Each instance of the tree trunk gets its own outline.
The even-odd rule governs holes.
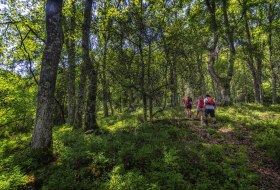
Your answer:
[[[104,43],[104,47],[102,65],[102,85],[103,89],[102,90],[102,94],[103,108],[104,116],[107,117],[109,116],[108,106],[109,96],[109,85],[106,76],[107,58],[108,43],[110,38],[110,32],[112,25],[112,20],[111,18],[107,18],[107,7],[105,2],[105,8],[104,13],[105,11],[105,17],[103,22],[105,22],[106,26],[104,34],[103,32]]]
[[[206,4],[208,9],[210,13],[211,23],[211,28],[213,35],[213,42],[209,50],[209,58],[208,67],[208,71],[213,81],[215,81],[219,86],[220,84],[220,80],[216,73],[215,73],[214,69],[214,65],[216,60],[216,56],[217,54],[216,49],[219,37],[218,36],[218,28],[216,20],[215,11],[216,11],[215,6],[215,1],[210,2],[209,0],[206,0]]]
[[[227,71],[227,76],[225,79],[221,80],[222,82],[222,92],[221,90],[222,98],[222,102],[227,105],[228,105],[232,104],[231,97],[230,87],[230,83],[232,79],[234,71],[234,67],[236,51],[235,50],[234,44],[233,29],[231,29],[230,24],[228,20],[228,16],[227,11],[228,9],[227,0],[223,0],[223,7],[224,23],[226,28],[226,32],[227,40],[230,52],[230,54],[229,63]]]
[[[202,54],[200,53],[198,54],[197,55],[197,62],[199,77],[199,87],[200,85],[199,91],[199,95],[205,95],[207,91],[206,87],[207,89],[207,87],[205,83],[205,79],[203,69],[203,63]]]
[[[108,38],[106,34],[105,35],[104,50],[103,54],[102,69],[102,87],[103,85],[102,94],[103,107],[104,117],[108,117],[109,116],[108,109],[108,84],[106,76],[106,67],[107,51],[107,47],[108,41],[107,37]]]
[[[178,105],[178,86],[177,82],[176,65],[176,61],[173,61],[173,63],[171,63],[170,68],[170,77],[171,93],[171,104],[174,108],[175,107]]]
[[[233,92],[233,98],[234,96],[233,101],[235,103],[237,103],[237,95],[236,82],[237,81],[233,80],[233,84],[232,88]]]
[[[230,93],[230,82],[228,80],[225,80],[221,81],[221,90],[222,100],[221,100],[223,104],[228,105],[232,104],[231,98],[230,95],[231,91]]]
[[[72,12],[73,10],[73,15],[71,15],[70,22],[69,33],[69,37],[66,41],[66,45],[68,57],[68,70],[67,74],[68,82],[67,87],[68,85],[67,107],[68,113],[67,120],[68,124],[72,125],[74,124],[75,112],[75,84],[76,74],[75,69],[76,65],[75,61],[76,57],[75,42],[74,37],[76,24],[75,23],[75,17],[76,9],[74,1],[71,6]]]
[[[46,4],[46,19],[47,41],[46,46],[43,53],[38,93],[37,106],[36,117],[35,124],[32,136],[31,145],[31,149],[45,152],[51,152],[52,144],[52,128],[53,122],[54,100],[54,96],[58,65],[61,53],[63,42],[63,33],[61,21],[62,15],[62,0],[48,0]]]
[[[91,26],[92,10],[93,0],[85,0],[84,18],[83,35],[82,39],[83,61],[86,65],[87,71],[86,73],[89,79],[88,91],[87,102],[85,113],[85,131],[97,129],[98,128],[96,120],[96,102],[97,80],[97,73],[95,69],[92,61],[89,54],[90,40],[90,30]]]
[[[144,37],[141,35],[144,35],[145,32],[144,28],[143,17],[143,1],[141,0],[140,5],[141,12],[139,13],[141,14],[140,17],[139,29],[140,33],[138,37],[139,37],[138,48],[139,46],[140,56],[140,62],[141,67],[140,80],[140,86],[142,98],[143,106],[143,119],[145,123],[147,120],[147,97],[145,85],[145,65],[143,49],[143,45]]]
[[[275,66],[274,62],[272,58],[273,52],[272,46],[271,35],[269,35],[270,40],[269,41],[269,56],[270,68],[271,72],[272,84],[272,103],[274,104],[276,103],[277,91],[277,82],[276,84],[277,78],[276,80],[277,76],[275,70]]]
[[[108,90],[109,100],[110,109],[111,111],[111,115],[115,115],[114,114],[113,101],[111,92],[109,91]]]
[[[228,63],[227,76],[225,77],[221,77],[217,75],[214,70],[214,65],[216,61],[216,58],[217,54],[216,49],[219,37],[218,34],[218,27],[215,14],[216,10],[215,1],[212,1],[206,0],[206,4],[208,9],[210,13],[211,21],[211,27],[213,34],[213,38],[214,40],[212,45],[210,48],[210,59],[208,65],[208,70],[212,78],[221,88],[222,103],[226,105],[228,105],[232,104],[231,98],[230,85],[233,76],[235,57],[235,52],[233,36],[233,32],[230,27],[230,25],[228,20],[227,9],[228,11],[227,2],[228,1],[224,0],[222,1],[223,5],[223,9],[224,23],[226,30],[226,35],[229,48],[230,52],[230,57]]]
[[[216,99],[218,95],[216,86],[215,85],[215,81],[212,79],[211,78],[212,90],[213,97],[216,97]]]
[[[149,121],[152,122],[153,120],[153,97],[151,96],[149,96]]]
[[[141,63],[141,75],[140,79],[141,83],[140,85],[142,97],[143,107],[143,119],[145,123],[147,120],[147,95],[145,89],[146,91],[145,84],[145,66],[143,54],[142,45],[140,45],[140,49]]]
[[[88,89],[88,95],[86,111],[85,116],[85,131],[93,130],[97,130],[98,128],[97,122],[96,119],[96,105],[97,87],[97,74],[93,65],[92,63],[91,66],[89,68],[89,80],[90,78]]]
[[[164,47],[165,57],[166,61],[169,66],[170,77],[169,81],[171,94],[171,102],[170,100],[171,106],[176,107],[178,104],[178,90],[177,83],[176,68],[175,60],[174,63],[172,62],[170,53],[170,49],[166,41],[166,39],[163,35],[163,39]]]
[[[246,11],[245,10],[244,16],[246,35],[247,35],[248,45],[247,49],[248,55],[247,63],[252,74],[253,78],[254,87],[255,103],[261,103],[260,82],[259,80],[260,78],[260,76],[258,76],[258,72],[254,65],[254,57],[251,40],[251,36],[249,27],[247,15]]]
[[[64,95],[66,94],[65,92],[66,90],[62,87],[56,87],[55,94],[55,98],[54,98],[56,103],[54,107],[54,111],[53,124],[56,125],[61,125],[65,124],[66,120],[65,119],[65,99]],[[64,83],[64,80],[63,81]]]
[[[153,83],[151,79],[151,71],[152,51],[151,41],[149,39],[148,48],[148,62],[147,66],[148,71],[147,76],[148,74],[147,78],[148,82],[147,80],[149,95],[148,99],[149,103],[149,118],[150,120],[148,121],[152,122],[153,120],[153,96],[152,92],[153,88]]]
[[[270,2],[269,1],[268,19],[269,23],[268,36],[269,56],[270,67],[272,82],[272,103],[274,104],[276,103],[277,89],[276,78],[275,65],[273,59],[273,51],[272,34],[273,34],[272,25],[274,20],[275,14],[275,5],[274,5]]]
[[[133,107],[134,100],[133,89],[131,88],[129,89],[128,89],[129,103],[129,108],[130,110],[134,110],[134,105]]]
[[[256,78],[257,76],[257,81],[259,89],[260,98],[260,102],[262,105],[263,101],[263,94],[262,79],[262,58],[260,57],[256,57],[257,67],[257,73],[255,74],[257,74]]]
[[[79,87],[77,97],[76,111],[75,114],[74,129],[82,128],[83,126],[83,117],[85,100],[86,86],[86,81],[88,73],[91,73],[91,71],[87,71],[91,68],[91,61],[89,55],[89,45],[90,41],[89,37],[90,33],[90,27],[92,11],[91,9],[92,7],[93,0],[85,0],[84,5],[84,21],[82,31],[82,60],[80,78]]]

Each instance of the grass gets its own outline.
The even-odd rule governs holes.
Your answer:
[[[53,144],[56,160],[50,164],[44,165],[33,159],[28,149],[32,129],[14,132],[9,128],[0,129],[1,140],[0,145],[0,189],[118,189],[223,189],[259,189],[259,177],[252,167],[247,152],[250,147],[243,145],[236,145],[232,143],[230,133],[234,132],[234,138],[238,140],[251,139],[260,150],[265,150],[267,156],[276,163],[280,163],[279,159],[280,135],[280,106],[263,106],[250,104],[227,107],[221,107],[217,109],[218,128],[197,126],[197,122],[185,120],[183,110],[169,109],[157,117],[154,123],[141,123],[138,118],[141,113],[137,112],[132,114],[119,114],[106,118],[100,118],[98,121],[101,128],[100,133],[93,135],[86,135],[78,131],[72,131],[71,127],[66,125],[54,127]],[[206,137],[200,134],[206,132]]]

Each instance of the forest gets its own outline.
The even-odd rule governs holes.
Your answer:
[[[280,2],[276,0],[46,0],[42,1],[30,0],[7,0],[0,3],[0,189],[82,189],[99,189],[118,190],[135,189],[164,190],[255,189],[280,189]],[[207,113],[208,100],[206,96],[213,96],[215,117],[210,119]],[[185,100],[188,96],[192,98],[192,114],[190,119],[186,113],[187,107]],[[203,111],[197,113],[199,97],[205,97]]]

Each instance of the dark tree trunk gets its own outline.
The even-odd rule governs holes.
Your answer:
[[[130,88],[128,90],[129,101],[128,99],[129,103],[129,110],[132,110],[130,111],[134,110],[134,105],[133,107],[134,99],[133,90],[134,89]]]
[[[149,121],[152,122],[153,120],[153,97],[151,96],[149,96]]]
[[[143,119],[145,123],[147,120],[147,97],[145,85],[145,65],[143,52],[142,47],[142,45],[140,45],[140,49],[141,63],[141,70],[140,83],[141,83],[140,85],[142,97],[143,107]]]
[[[105,5],[105,11],[104,9],[105,15],[105,21],[104,21],[106,24],[105,32],[103,33],[104,43],[103,57],[102,64],[102,85],[102,95],[103,107],[104,117],[108,117],[109,115],[108,107],[109,95],[109,84],[107,80],[106,74],[107,60],[107,56],[108,44],[110,37],[110,31],[112,26],[112,22],[111,18],[108,18],[107,17],[107,11],[106,2]],[[108,19],[108,21],[106,20]]]
[[[63,42],[62,18],[62,0],[48,0],[46,4],[46,19],[47,41],[46,46],[43,53],[38,93],[37,106],[36,117],[35,124],[32,136],[31,145],[31,149],[36,150],[50,152],[52,147],[52,127],[53,123],[54,103],[54,96],[58,65],[62,48]]]
[[[253,80],[254,89],[255,103],[259,103],[261,102],[260,95],[261,97],[260,92],[260,87],[259,85],[257,73],[255,68],[254,65],[252,58],[249,57],[247,61],[247,63],[249,67],[252,74]]]
[[[143,36],[145,32],[143,20],[143,4],[142,0],[141,0],[140,5],[141,7],[139,29],[140,33],[138,37],[139,37],[138,47],[140,52],[140,63],[141,67],[140,80],[140,86],[142,98],[143,106],[143,119],[145,123],[147,120],[147,97],[145,85],[145,65],[143,49],[143,42],[144,38]]]
[[[85,92],[86,82],[86,73],[87,67],[85,62],[82,62],[81,66],[80,75],[79,85],[77,94],[76,99],[76,103],[75,116],[73,128],[75,129],[82,128],[82,122],[84,107]]]
[[[97,74],[93,65],[92,63],[91,66],[89,68],[89,78],[88,95],[86,111],[85,116],[85,131],[93,130],[97,130],[98,128],[97,122],[96,119],[96,108],[97,84]]]
[[[53,124],[56,125],[60,125],[65,124],[66,120],[65,119],[65,97],[64,97],[66,90],[62,87],[56,87],[55,96],[55,104],[54,111]],[[63,81],[64,83],[64,80]]]
[[[112,95],[110,91],[108,91],[109,99],[110,111],[111,109],[111,115],[114,115],[114,111],[113,102]]]
[[[107,117],[109,116],[108,107],[108,84],[106,76],[106,74],[107,52],[108,39],[109,37],[105,34],[104,50],[103,54],[102,69],[102,85],[103,87],[102,92],[102,96],[103,108],[104,116]]]
[[[258,87],[259,87],[260,101],[261,105],[263,102],[263,93],[262,78],[262,65],[263,67],[262,60],[262,56],[260,57],[256,57],[257,69],[257,77],[256,75],[257,79]]]
[[[132,67],[133,57],[135,56],[132,56],[131,60],[127,60],[126,57],[127,57],[123,49],[124,41],[124,28],[121,28],[120,41],[120,45],[119,43],[120,48],[119,49],[119,53],[118,58],[119,64],[121,64],[125,63],[127,68],[127,72],[129,79],[129,85],[131,85],[133,84],[132,71]],[[134,104],[133,106],[134,100],[134,98],[133,89],[130,87],[126,89],[128,96],[128,107],[127,111],[130,112],[132,112],[134,109]]]
[[[150,120],[148,121],[152,122],[153,120],[153,93],[152,95],[153,87],[153,83],[151,79],[151,64],[152,58],[151,56],[152,52],[151,41],[149,41],[148,54],[148,61],[147,68],[148,66],[147,70],[148,68],[147,79],[148,81],[147,82],[149,89],[148,87],[149,91],[149,95],[148,99],[149,103],[149,118]]]
[[[97,73],[94,67],[94,65],[91,59],[89,54],[90,40],[90,32],[91,24],[92,10],[93,0],[85,0],[84,19],[84,24],[82,41],[83,55],[83,61],[86,65],[87,70],[86,74],[88,75],[89,80],[87,102],[85,113],[85,131],[97,129],[98,128],[96,120],[96,102],[97,80]]]
[[[70,19],[70,26],[68,30],[69,32],[69,37],[66,41],[66,45],[68,57],[68,68],[67,77],[68,81],[67,88],[68,88],[67,105],[68,114],[67,119],[68,124],[72,125],[74,124],[75,114],[75,101],[76,103],[75,94],[75,84],[76,74],[75,70],[76,64],[75,60],[76,58],[76,51],[75,42],[74,38],[76,25],[75,22],[75,14],[76,12],[75,1],[74,1],[71,6],[71,10],[73,11],[73,14]]]
[[[87,74],[92,72],[88,70],[91,68],[90,63],[91,65],[89,54],[89,43],[90,27],[92,11],[91,9],[92,7],[93,0],[85,0],[84,5],[84,21],[82,31],[82,60],[80,76],[79,89],[78,88],[77,101],[76,108],[74,125],[74,129],[82,128],[83,126],[83,117],[85,101],[86,86]]]
[[[276,102],[277,92],[276,94],[277,90],[277,85],[276,80],[277,82],[277,76],[275,70],[275,66],[274,62],[272,58],[273,53],[272,42],[272,36],[273,35],[269,34],[269,56],[270,68],[271,72],[272,84],[272,103],[275,104]]]

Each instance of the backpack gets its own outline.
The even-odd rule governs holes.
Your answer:
[[[204,100],[203,99],[199,99],[198,102],[198,106],[199,108],[203,108],[204,106]]]
[[[206,104],[211,105],[215,106],[213,105],[215,105],[214,100],[214,98],[212,98],[208,97],[207,99],[208,103]]]
[[[191,100],[187,98],[185,101],[185,105],[187,106],[192,104],[192,101]]]

